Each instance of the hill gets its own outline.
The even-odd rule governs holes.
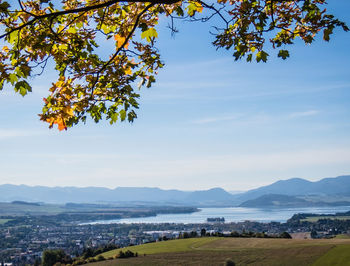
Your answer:
[[[75,187],[47,187],[41,186],[9,185],[11,184],[0,185],[0,202],[10,202],[14,201],[31,202],[42,202],[55,204],[70,203],[110,203],[119,204],[123,206],[149,206],[170,205],[174,206],[178,205],[185,206],[208,207],[230,207],[237,206],[249,200],[257,199],[262,196],[272,194],[289,196],[298,198],[285,198],[283,201],[280,197],[280,202],[285,202],[279,206],[285,205],[289,201],[295,203],[294,208],[303,205],[301,199],[306,199],[305,206],[324,206],[322,202],[339,202],[333,204],[337,205],[341,204],[350,205],[350,175],[333,178],[326,178],[316,182],[313,182],[298,178],[294,178],[286,180],[280,180],[270,185],[247,191],[247,192],[234,195],[221,188],[214,188],[207,190],[196,191],[164,190],[159,188],[141,187],[119,187],[112,189],[101,187],[87,187],[83,188]],[[269,204],[263,206],[271,206],[272,199]],[[288,207],[294,207],[290,203]]]
[[[293,208],[316,207],[340,206],[350,205],[350,202],[344,201],[329,202],[317,201],[306,200],[295,196],[291,196],[278,194],[267,194],[251,200],[248,200],[240,204],[239,207],[260,208],[270,207],[281,208]]]
[[[341,196],[346,197],[350,197],[350,176],[346,175],[333,178],[325,178],[319,181],[312,182],[304,179],[298,178],[294,178],[286,180],[280,180],[270,185],[261,187],[256,189],[250,190],[244,193],[238,195],[234,195],[236,200],[240,201],[241,203],[248,200],[255,199],[261,196],[269,194],[276,194],[292,196],[306,196],[313,195],[333,197],[337,197]]]
[[[245,201],[238,206],[243,207],[250,207],[254,208],[267,207],[294,207],[299,206],[297,207],[302,207],[306,206],[310,204],[311,203],[303,199],[298,198],[294,196],[283,195],[277,194],[268,194],[259,197],[255,199]]]
[[[106,258],[115,256],[121,250],[125,251],[128,250],[138,253],[138,257],[123,259],[118,259],[88,264],[97,266],[118,265],[188,265],[189,261],[193,265],[223,265],[226,259],[231,259],[238,265],[310,265],[316,262],[320,265],[350,265],[343,262],[349,262],[350,246],[350,239],[327,239],[321,240],[287,239],[270,239],[248,238],[227,238],[206,237],[202,238],[195,238],[165,241],[129,247],[122,249],[111,251],[101,254]],[[332,264],[322,264],[323,259]]]
[[[114,189],[99,187],[88,187],[84,188],[72,187],[50,187],[38,186],[14,185],[6,184],[0,186],[0,202],[10,202],[14,201],[31,202],[42,202],[54,204],[71,203],[119,203],[123,205],[127,204],[132,206],[137,205],[170,205],[205,206],[232,206],[234,199],[233,195],[220,188],[215,188],[207,190],[193,192],[176,190],[163,190],[159,188],[135,187],[118,187]]]

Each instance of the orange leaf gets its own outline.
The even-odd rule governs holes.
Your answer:
[[[8,51],[9,53],[9,48],[6,46],[5,46],[1,49],[7,53]]]
[[[118,48],[122,46],[125,41],[125,37],[123,37],[118,34],[117,33],[114,37],[115,41],[116,39],[117,46]]]
[[[62,121],[56,122],[58,126],[59,131],[66,130],[67,130],[67,126],[66,128],[65,124],[63,120]]]

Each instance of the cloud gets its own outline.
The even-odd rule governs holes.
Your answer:
[[[320,113],[320,111],[316,110],[307,110],[309,111],[298,112],[294,112],[290,114],[289,113],[289,118],[294,118],[305,117],[312,116],[316,115]]]
[[[206,124],[220,122],[226,121],[230,121],[238,119],[242,117],[241,113],[236,115],[222,116],[213,117],[209,117],[196,120],[191,123],[196,124]]]
[[[261,112],[254,114],[240,114],[226,115],[224,114],[210,117],[206,117],[195,120],[190,123],[194,124],[201,125],[222,122],[228,122],[230,121],[240,125],[259,125],[269,123],[274,123],[278,122],[287,121],[290,119],[300,118],[304,117],[315,116],[321,112],[317,110],[309,110],[307,111],[299,112],[295,112],[284,114],[272,114]]]
[[[25,130],[21,129],[0,129],[0,140],[3,139],[13,138],[20,137],[26,137],[42,135],[42,132],[38,131]]]
[[[267,114],[263,112],[258,112],[260,113],[250,114],[239,114],[225,115],[225,114],[197,119],[190,122],[191,124],[198,125],[204,125],[224,122],[223,125],[228,126],[226,125],[245,126],[253,126],[271,123],[276,121],[278,117],[272,116],[274,115]]]

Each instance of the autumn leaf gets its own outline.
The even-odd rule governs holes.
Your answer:
[[[62,121],[58,121],[57,123],[59,132],[60,131],[65,130],[67,130],[67,128],[63,120]]]
[[[125,72],[126,75],[132,75],[132,71],[130,67],[126,69]]]
[[[127,38],[123,37],[118,34],[117,33],[114,37],[115,41],[116,39],[116,44],[117,48],[123,47],[122,46],[124,43],[126,39]],[[128,45],[130,44],[126,43],[128,44],[125,44],[124,48],[127,49],[128,49]]]

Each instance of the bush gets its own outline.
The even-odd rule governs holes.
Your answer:
[[[72,263],[72,260],[70,256],[66,255],[64,251],[62,250],[46,250],[43,252],[42,261],[42,265],[45,266],[50,266],[54,265],[58,263],[65,264]]]
[[[93,258],[88,258],[87,260],[90,264],[92,262],[96,262],[97,260],[96,259],[92,257]]]
[[[292,239],[290,238],[292,238],[290,234],[288,232],[284,232],[280,234],[280,238]]]
[[[231,259],[226,259],[225,263],[223,264],[226,266],[235,266],[235,264],[233,260]]]
[[[231,233],[231,237],[240,237],[240,234],[236,231],[232,231]]]
[[[72,265],[82,265],[86,263],[84,259],[77,259],[79,260],[75,260]]]
[[[122,258],[137,257],[138,255],[138,254],[133,252],[129,250],[126,250],[124,253],[121,249],[119,252],[120,253],[116,255],[116,258]]]

